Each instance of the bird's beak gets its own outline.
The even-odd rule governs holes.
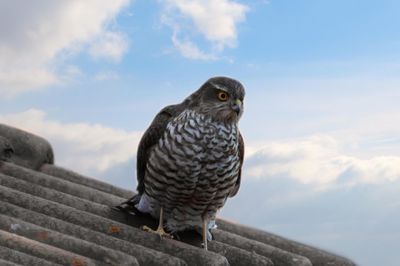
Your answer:
[[[242,107],[243,104],[241,100],[240,99],[236,99],[233,104],[232,107],[232,108],[237,114],[238,115],[240,114]]]

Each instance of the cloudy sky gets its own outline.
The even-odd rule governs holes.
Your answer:
[[[226,75],[239,79],[246,86],[245,113],[240,124],[246,143],[246,159],[241,190],[238,196],[228,202],[222,213],[224,217],[329,250],[350,257],[361,265],[399,265],[400,256],[398,252],[400,212],[400,51],[399,16],[400,2],[389,0],[317,1],[261,0],[241,1],[223,0],[81,1],[62,1],[40,0],[34,1],[0,1],[0,122],[24,129],[47,138],[54,147],[57,164],[120,186],[135,188],[135,152],[141,135],[159,109],[168,104],[179,102],[211,76]]]

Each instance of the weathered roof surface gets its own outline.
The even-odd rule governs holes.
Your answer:
[[[134,194],[134,192],[93,179],[54,165],[53,152],[49,143],[44,139],[20,130],[0,124],[0,265],[68,265],[77,266],[102,265],[259,265],[356,265],[348,259],[256,229],[222,220],[217,220],[218,228],[212,232],[215,239],[209,243],[209,252],[199,248],[201,240],[197,234],[190,232],[181,233],[179,240],[161,239],[156,235],[142,231],[139,227],[145,224],[155,227],[157,222],[149,217],[141,217],[120,213],[111,208]]]

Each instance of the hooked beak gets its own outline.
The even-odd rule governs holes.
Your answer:
[[[232,105],[232,109],[236,112],[237,115],[239,115],[242,109],[242,105],[243,105],[242,101],[240,99],[236,99],[233,103]]]

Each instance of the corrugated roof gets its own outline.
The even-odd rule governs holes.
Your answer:
[[[197,233],[185,232],[179,235],[180,240],[162,239],[156,235],[142,231],[140,227],[145,224],[156,227],[157,222],[150,217],[129,215],[110,209],[135,193],[54,165],[53,152],[49,143],[44,139],[12,127],[0,124],[0,265],[67,265],[78,266],[101,265],[275,265],[356,265],[350,260],[313,247],[253,228],[229,222],[221,219],[217,221],[218,227],[213,233],[215,239],[208,244],[209,252],[200,248],[201,240]]]

